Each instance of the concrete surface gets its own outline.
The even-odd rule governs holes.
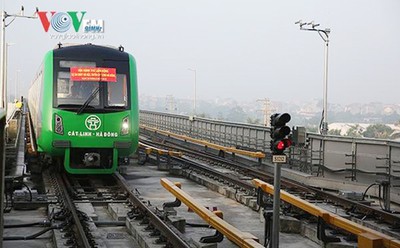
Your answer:
[[[156,166],[147,166],[129,166],[126,177],[133,189],[137,189],[146,200],[150,200],[152,205],[161,208],[164,202],[174,201],[175,199],[168,191],[161,186],[160,182],[160,178],[167,178],[173,182],[177,181],[182,183],[182,189],[204,205],[211,209],[216,208],[224,213],[224,219],[231,224],[242,231],[250,233],[258,237],[261,243],[263,243],[264,235],[264,224],[260,219],[259,213],[252,210],[244,205],[210,190],[190,180],[171,175],[165,171],[158,171]],[[289,248],[312,247],[321,247],[320,245],[298,234],[284,233],[280,233],[280,246]],[[215,234],[215,230],[204,227],[191,227],[186,224],[186,231],[185,235],[197,242],[201,237]],[[189,211],[183,203],[180,207],[176,208],[178,216],[184,217],[187,223],[206,223],[194,213]],[[225,238],[217,247],[237,247],[232,242]]]

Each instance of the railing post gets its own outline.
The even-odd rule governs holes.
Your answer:
[[[5,126],[6,114],[2,113],[0,113],[0,114],[4,114],[0,120],[0,174],[1,178],[0,183],[0,192],[1,196],[0,201],[0,248],[4,246],[2,244],[3,236],[3,219],[4,201],[5,173],[5,142],[4,144],[5,138]]]

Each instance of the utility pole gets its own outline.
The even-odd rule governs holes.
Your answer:
[[[166,110],[171,113],[175,113],[175,112],[177,109],[175,100],[173,96],[174,95],[167,95],[166,98]]]
[[[327,102],[328,80],[328,57],[329,39],[329,35],[331,31],[329,28],[321,29],[317,28],[321,24],[317,24],[313,22],[314,21],[308,23],[301,20],[298,21],[294,24],[299,24],[300,28],[300,30],[317,32],[324,42],[325,46],[324,67],[324,76],[323,99],[323,115],[321,124],[320,129],[320,133],[323,135],[327,135],[328,131],[328,125],[327,113],[328,111],[327,106]]]
[[[6,67],[6,50],[5,33],[6,27],[8,27],[17,17],[20,18],[36,19],[37,17],[38,8],[36,8],[36,10],[32,16],[28,16],[24,15],[24,7],[22,6],[19,14],[9,14],[3,9],[2,8],[1,15],[1,32],[0,43],[1,41],[0,50],[0,86],[2,93],[1,95],[0,106],[6,110],[7,110],[7,92],[6,71],[5,73]],[[14,17],[13,18],[7,25],[6,23],[6,19],[10,17]]]
[[[263,125],[267,127],[270,127],[270,123],[269,119],[272,113],[272,111],[275,111],[272,108],[270,100],[267,98],[263,98],[265,99],[258,99],[257,102],[261,102],[263,104],[263,108],[261,110],[263,113]]]

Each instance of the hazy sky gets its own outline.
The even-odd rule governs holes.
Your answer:
[[[42,11],[87,11],[85,19],[103,19],[105,23],[104,40],[67,40],[62,42],[107,44],[116,46],[123,45],[127,51],[133,54],[137,61],[140,94],[161,96],[172,95],[176,98],[193,98],[194,73],[187,68],[195,68],[197,72],[197,97],[201,99],[232,98],[249,101],[261,98],[283,101],[303,101],[322,98],[323,84],[324,43],[317,33],[302,31],[294,24],[296,20],[315,21],[332,30],[330,37],[328,102],[343,103],[379,101],[386,103],[399,103],[400,81],[400,0],[368,0],[346,1],[342,0],[316,1],[285,0],[279,1],[253,0],[130,0],[126,1],[118,0],[109,1],[101,0],[5,0],[5,10],[10,14],[17,13],[23,4],[25,8],[25,14],[32,14],[36,6]],[[14,92],[16,71],[20,70],[20,87],[25,95],[45,52],[53,48],[60,40],[53,39],[45,32],[39,20],[17,19],[6,29],[6,41],[15,44],[9,47],[9,89]],[[68,33],[75,34],[72,28]]]

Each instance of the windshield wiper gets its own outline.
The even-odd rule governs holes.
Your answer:
[[[84,103],[79,109],[77,112],[78,115],[82,113],[83,111],[95,97],[96,95],[99,91],[100,86],[98,86],[91,94]]]

